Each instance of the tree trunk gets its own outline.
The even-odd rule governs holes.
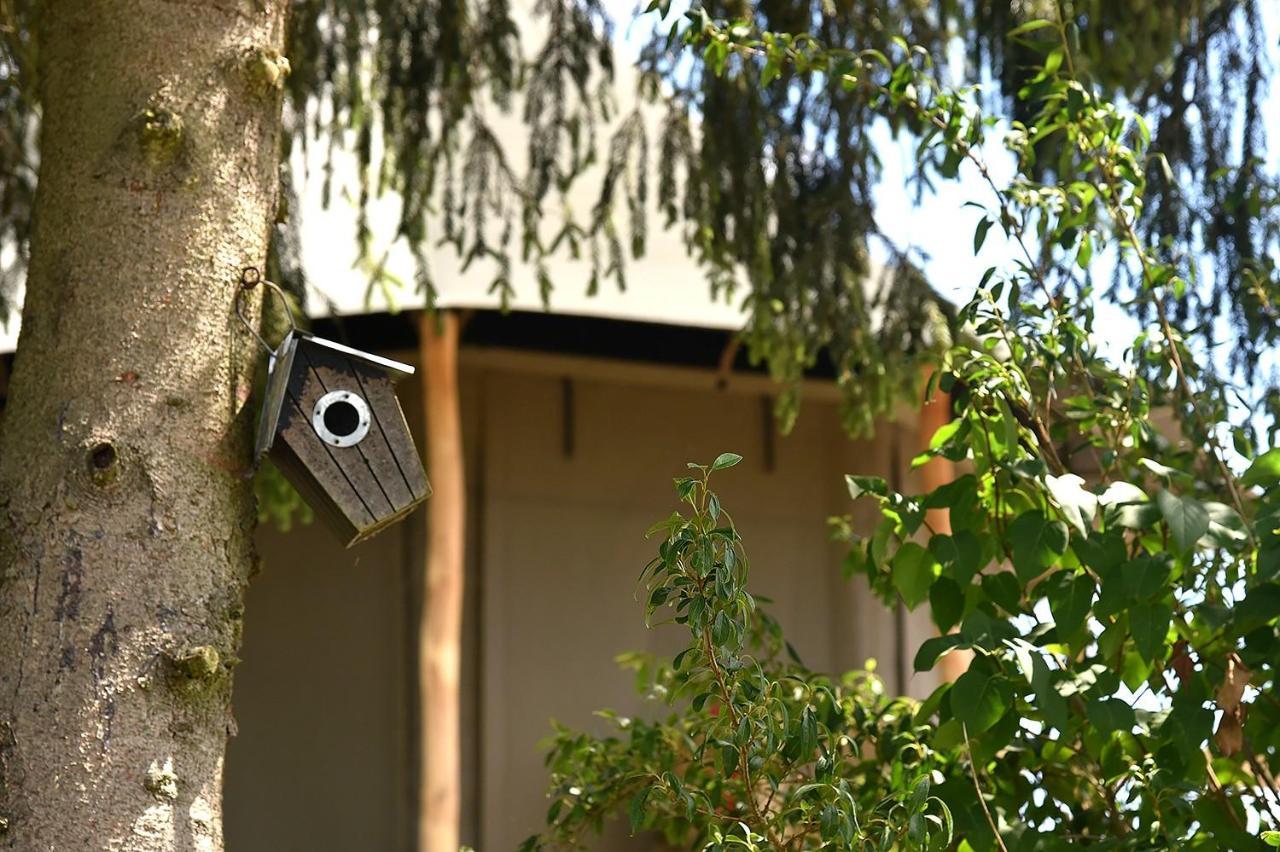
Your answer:
[[[43,5],[40,46],[43,116],[40,171],[25,311],[0,448],[0,849],[117,850],[221,849],[221,763],[230,729],[230,672],[239,645],[243,592],[252,560],[253,501],[248,475],[251,368],[259,353],[233,311],[242,266],[263,266],[277,195],[286,0],[226,0],[201,3],[170,0],[51,0]]]
[[[456,852],[459,847],[461,803],[460,674],[465,563],[465,478],[458,379],[459,316],[452,311],[434,315],[424,312],[419,323],[426,426],[426,459],[434,490],[428,505],[424,598],[419,628],[421,742],[418,852]]]

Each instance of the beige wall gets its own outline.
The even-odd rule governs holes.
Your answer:
[[[893,460],[910,459],[914,439],[909,427],[883,430],[874,442],[850,442],[839,430],[833,403],[810,396],[792,436],[768,438],[760,389],[745,381],[719,392],[710,372],[641,369],[484,351],[464,358],[464,408],[471,506],[468,673],[465,719],[474,723],[463,753],[469,765],[465,839],[483,850],[510,850],[541,824],[545,775],[538,746],[553,719],[595,729],[594,710],[607,706],[627,713],[645,712],[612,657],[624,650],[671,651],[683,639],[676,625],[646,631],[633,582],[657,544],[642,537],[646,527],[675,508],[671,482],[689,460],[707,461],[726,449],[745,455],[742,465],[719,476],[719,489],[746,540],[755,592],[776,599],[773,609],[807,663],[821,669],[853,667],[874,655],[893,688],[898,626],[894,616],[839,574],[840,550],[826,540],[826,517],[850,509],[841,476],[847,471],[887,474]],[[260,536],[267,564],[250,591],[246,640],[235,700],[240,731],[228,758],[227,828],[230,851],[409,849],[413,749],[411,659],[413,581],[421,551],[421,514],[352,552],[339,550],[321,529]],[[617,830],[599,849],[648,848]],[[929,633],[918,614],[905,624],[916,643]],[[414,423],[417,403],[410,380],[401,390]],[[772,470],[766,464],[768,440],[774,441]]]

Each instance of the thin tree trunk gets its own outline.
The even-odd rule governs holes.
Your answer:
[[[231,670],[239,644],[244,587],[252,560],[253,502],[247,475],[251,368],[257,354],[233,310],[241,267],[263,265],[276,204],[286,0],[224,0],[218,4],[163,0],[52,0],[44,5],[39,36],[43,114],[40,175],[25,310],[0,447],[0,848],[28,850],[220,850],[222,760],[230,728]]]
[[[421,702],[421,770],[418,843],[419,852],[457,852],[459,844],[461,770],[460,765],[460,673],[465,556],[465,483],[457,363],[460,323],[456,313],[446,312],[436,316],[424,313],[419,323],[427,436],[426,460],[434,491],[429,504],[423,609],[419,626],[419,655]]]

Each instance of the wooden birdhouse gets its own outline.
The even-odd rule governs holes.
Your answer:
[[[349,547],[405,517],[431,493],[417,450],[392,386],[394,379],[414,373],[413,367],[357,350],[293,329],[270,356],[266,391],[256,442],[257,457],[267,454],[322,520]]]

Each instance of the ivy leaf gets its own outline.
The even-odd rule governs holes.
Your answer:
[[[988,730],[1001,718],[1010,705],[1012,689],[998,673],[987,670],[984,666],[974,665],[956,681],[951,693],[951,705],[955,717],[965,724],[972,735]]]
[[[1190,550],[1203,535],[1208,532],[1210,519],[1207,510],[1199,501],[1189,497],[1181,497],[1163,489],[1156,494],[1156,502],[1175,542],[1180,550],[1184,552]]]
[[[1038,577],[1059,556],[1065,552],[1068,538],[1067,526],[1059,521],[1050,521],[1038,510],[1020,515],[1009,528],[1009,536],[1013,545],[1013,564],[1019,579],[1026,583]]]
[[[926,599],[934,579],[939,573],[940,567],[934,556],[922,546],[914,542],[905,542],[893,557],[891,572],[893,582],[903,599],[908,609],[913,609]]]
[[[1134,640],[1135,648],[1145,661],[1154,662],[1162,657],[1167,633],[1172,617],[1172,612],[1169,606],[1161,603],[1136,605],[1129,612],[1130,631]]]

